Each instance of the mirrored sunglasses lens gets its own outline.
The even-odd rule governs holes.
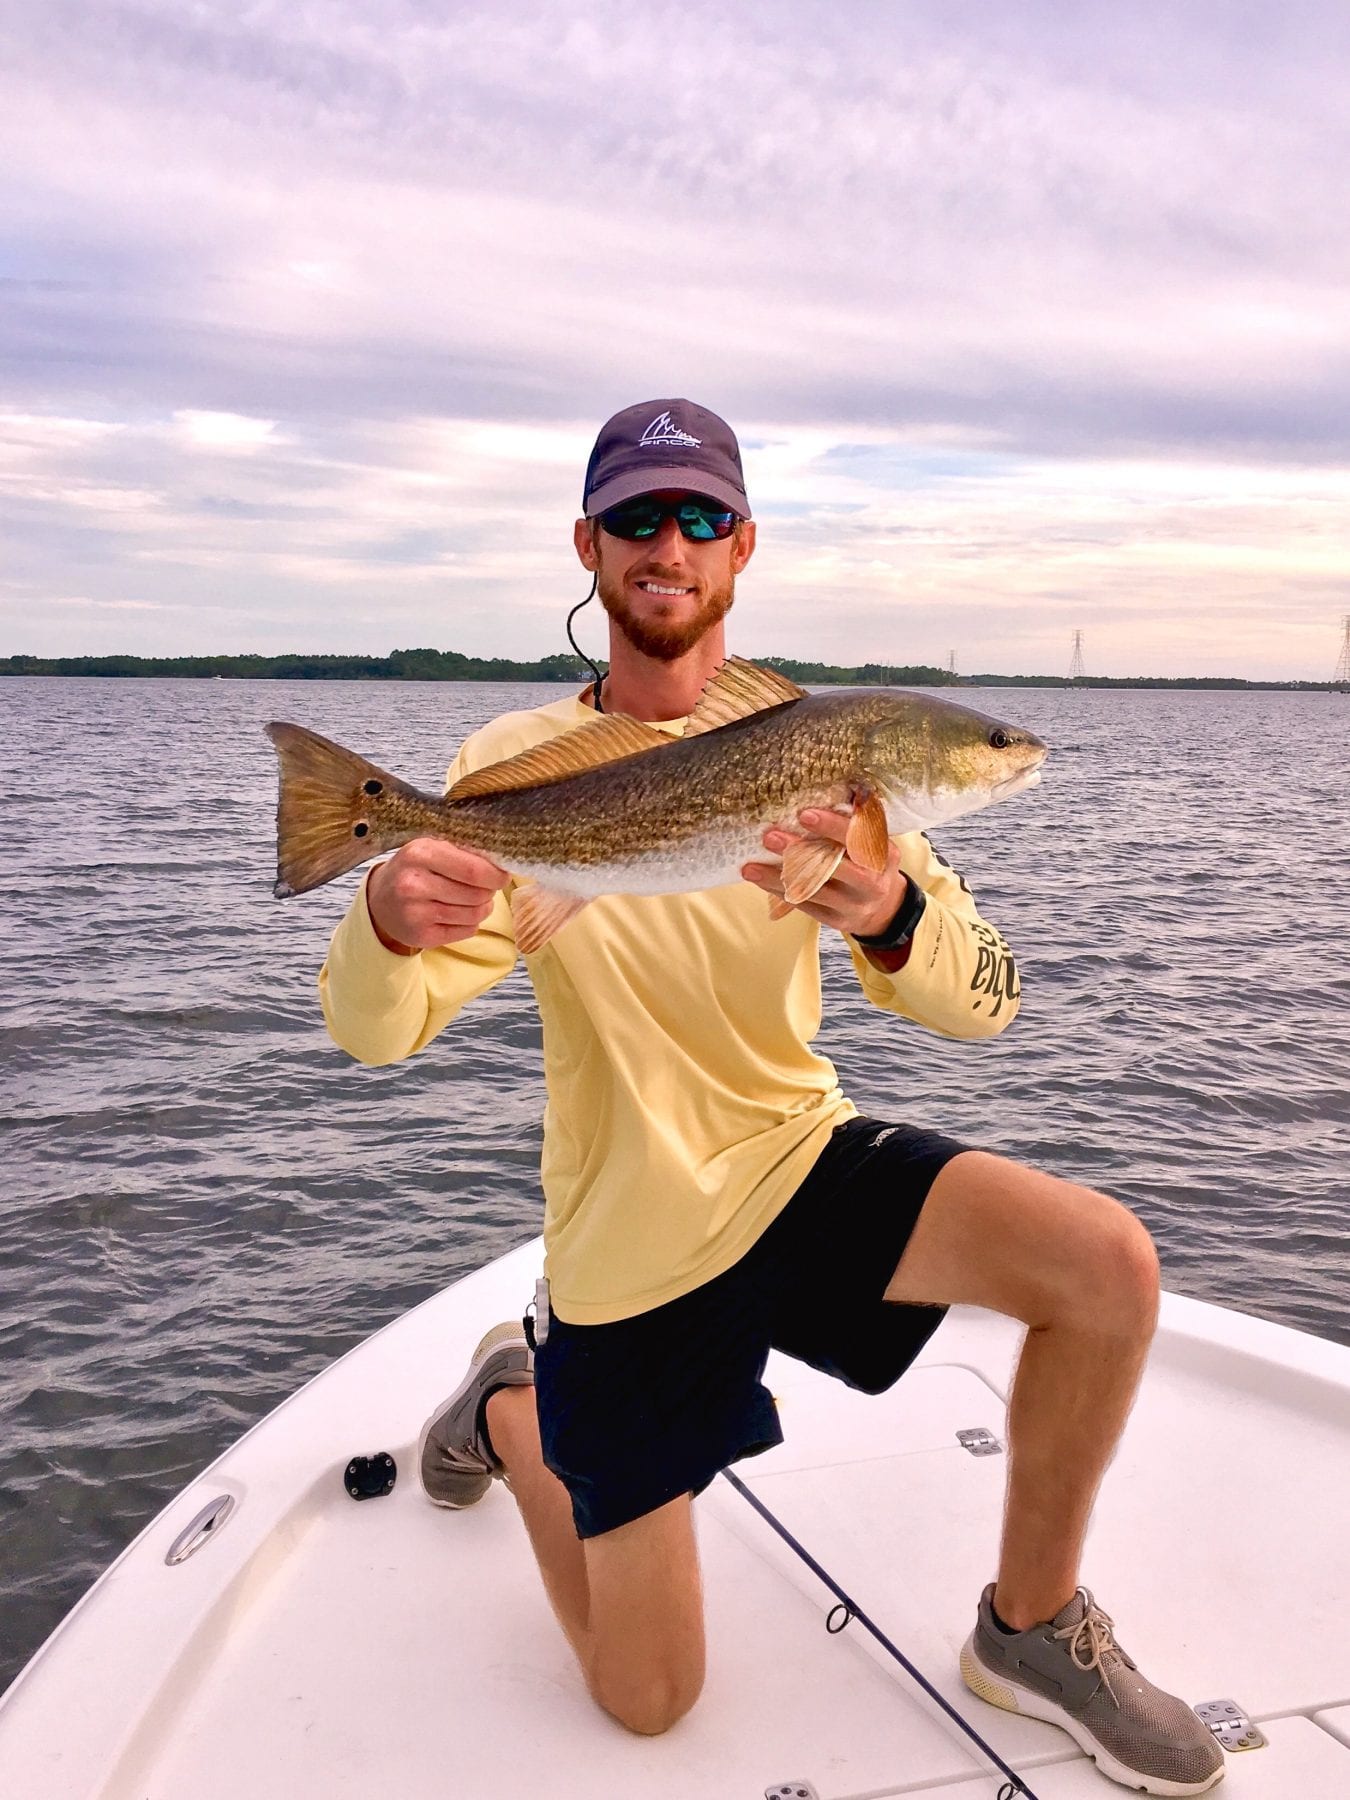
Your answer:
[[[639,503],[619,506],[600,515],[600,522],[603,528],[613,536],[630,541],[654,536],[665,515],[664,509],[656,505]]]
[[[629,541],[638,541],[654,536],[666,518],[675,518],[682,535],[690,541],[707,541],[730,536],[737,515],[710,503],[688,502],[672,505],[638,501],[622,504],[599,515],[599,523],[610,535]]]
[[[731,512],[698,504],[689,503],[679,507],[678,522],[684,537],[696,541],[706,541],[725,537],[730,534],[735,515]]]

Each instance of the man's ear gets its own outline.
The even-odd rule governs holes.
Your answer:
[[[599,566],[594,537],[594,529],[591,521],[583,517],[576,521],[574,527],[574,545],[580,561],[587,572],[595,572]]]
[[[732,573],[738,575],[745,567],[754,551],[756,527],[754,521],[746,520],[741,522],[732,556]]]

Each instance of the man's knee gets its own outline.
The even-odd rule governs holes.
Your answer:
[[[1158,1301],[1158,1262],[1148,1231],[1127,1208],[1107,1196],[983,1152],[968,1152],[956,1158],[939,1174],[885,1295],[889,1300],[922,1304],[972,1303],[1015,1317],[1034,1329],[1070,1322],[1134,1338],[1151,1333]]]
[[[588,1641],[584,1659],[587,1688],[600,1706],[632,1731],[652,1736],[666,1731],[694,1705],[704,1683],[705,1651],[701,1588],[689,1496],[684,1495],[617,1529],[585,1540],[590,1606]]]
[[[594,1673],[588,1683],[592,1696],[603,1709],[634,1733],[652,1736],[663,1734],[691,1710],[702,1689],[704,1673],[701,1661],[697,1667],[657,1669],[644,1672],[628,1670],[607,1678],[603,1672]]]
[[[1122,1330],[1130,1334],[1151,1333],[1156,1321],[1160,1291],[1160,1270],[1157,1252],[1147,1228],[1126,1206],[1093,1190],[1078,1189],[1079,1202],[1088,1228],[1079,1236],[1065,1300],[1070,1310],[1108,1329]]]

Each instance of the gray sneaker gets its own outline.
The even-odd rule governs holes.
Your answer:
[[[520,1321],[508,1321],[491,1328],[473,1352],[468,1373],[453,1394],[437,1408],[422,1430],[419,1442],[419,1471],[424,1491],[435,1504],[460,1510],[481,1500],[495,1478],[506,1478],[503,1467],[491,1450],[484,1431],[483,1408],[492,1393],[503,1386],[534,1385],[533,1358]]]
[[[1112,1622],[1083,1586],[1053,1619],[1014,1634],[1002,1632],[993,1620],[993,1583],[981,1597],[975,1629],[960,1655],[964,1683],[979,1697],[1002,1708],[1053,1723],[1067,1731],[1110,1779],[1152,1795],[1187,1796],[1205,1793],[1224,1776],[1224,1755],[1212,1733],[1185,1702],[1149,1683],[1113,1637]]]

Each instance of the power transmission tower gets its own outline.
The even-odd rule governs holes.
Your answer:
[[[954,676],[956,673],[956,652],[953,648],[949,653],[948,672]]]
[[[1075,630],[1073,636],[1073,647],[1069,675],[1070,681],[1084,679],[1086,675],[1083,653],[1083,634],[1081,630]]]
[[[1350,690],[1350,613],[1343,616],[1343,641],[1332,684],[1344,690]]]

